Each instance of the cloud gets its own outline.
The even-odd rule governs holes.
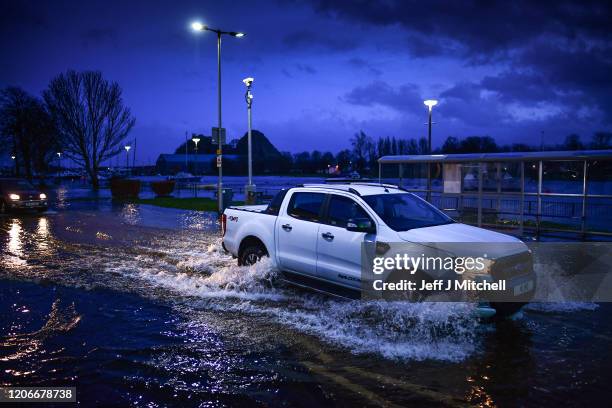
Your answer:
[[[563,37],[573,37],[582,36],[593,38],[612,39],[612,32],[609,28],[612,24],[612,3],[604,0],[575,2],[562,1],[554,2],[535,2],[527,0],[518,0],[510,2],[490,2],[470,1],[452,2],[440,0],[422,1],[367,1],[356,3],[352,0],[315,0],[311,2],[316,11],[331,17],[378,26],[390,26],[397,25],[414,36],[412,41],[422,41],[414,48],[423,52],[435,50],[444,51],[448,48],[442,45],[450,40],[458,45],[457,50],[475,56],[489,56],[505,52],[523,45],[528,41],[545,33]]]
[[[312,1],[313,9],[329,18],[379,29],[386,27],[398,27],[403,34],[396,36],[402,40],[390,38],[413,57],[426,58],[440,57],[456,61],[466,67],[491,67],[496,74],[474,79],[471,84],[459,83],[445,91],[447,96],[457,96],[463,100],[494,93],[496,103],[508,105],[499,107],[500,111],[539,112],[538,116],[577,116],[579,111],[582,119],[586,116],[605,125],[612,124],[612,82],[610,78],[612,67],[612,2],[592,0],[581,1],[536,2],[526,0],[484,3],[478,1],[454,2],[432,0],[427,2],[411,1],[360,2],[358,6],[351,0],[332,1]],[[512,117],[527,117],[521,114]],[[544,113],[548,108],[550,115]]]
[[[355,39],[348,37],[344,37],[337,35],[324,34],[319,32],[304,30],[300,30],[284,36],[283,41],[284,46],[288,49],[294,49],[317,48],[332,51],[348,51],[356,48],[358,44]]]
[[[422,103],[422,99],[417,85],[409,83],[401,85],[397,89],[382,81],[374,81],[367,85],[355,87],[341,99],[350,104],[364,106],[368,107],[376,105],[385,106],[401,112],[415,111],[416,107],[421,107]]]
[[[373,64],[360,57],[353,57],[346,62],[351,66],[355,68],[362,69],[374,76],[378,76],[382,75],[382,71],[374,66]]]
[[[300,63],[296,64],[295,65],[296,69],[305,73],[313,75],[317,73],[317,70],[313,67],[307,64],[303,64]]]

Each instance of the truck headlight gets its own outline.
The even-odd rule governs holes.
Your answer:
[[[20,200],[20,196],[17,194],[10,194],[9,197],[12,200],[16,200],[14,201]]]
[[[495,260],[489,259],[484,259],[483,261],[484,267],[481,273],[481,274],[486,275],[491,275],[491,273]]]
[[[41,200],[42,199],[43,200],[47,198],[46,194],[45,193],[41,193],[39,196]]]

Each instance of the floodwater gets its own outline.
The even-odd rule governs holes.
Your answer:
[[[236,266],[236,261],[221,251],[215,218],[212,214],[127,204],[115,205],[103,201],[73,203],[42,215],[3,216],[0,221],[0,385],[76,386],[80,405],[161,406],[503,406],[573,406],[600,405],[612,398],[611,382],[612,310],[611,304],[562,304],[530,305],[514,320],[481,322],[474,317],[470,304],[401,304],[337,300],[285,285],[266,262],[248,268]]]

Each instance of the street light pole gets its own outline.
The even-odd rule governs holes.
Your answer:
[[[252,111],[251,111],[253,99],[253,95],[251,91],[251,88],[255,78],[249,77],[243,80],[243,82],[247,88],[245,96],[245,100],[247,104],[248,133],[248,183],[245,189],[246,200],[248,204],[253,204],[255,200],[254,199],[255,186],[253,185],[252,176]]]
[[[222,214],[224,209],[223,204],[223,198],[222,179],[223,175],[222,160],[222,155],[223,141],[221,136],[222,134],[222,115],[221,92],[221,35],[222,35],[221,31],[217,31],[217,57],[218,91],[218,149],[217,153],[218,171],[218,184],[217,188],[218,202],[218,210],[219,214]]]
[[[221,95],[221,38],[224,34],[239,38],[243,37],[246,34],[239,32],[233,32],[216,29],[211,28],[199,22],[194,22],[191,26],[194,31],[202,32],[203,31],[210,31],[217,34],[217,54],[218,94],[218,139],[217,160],[219,171],[217,190],[218,200],[218,211],[220,215],[223,211],[223,200],[222,179],[223,175],[222,164],[222,151],[223,147],[222,132],[222,118]]]
[[[433,106],[437,105],[438,101],[436,100],[427,100],[423,102],[428,108],[428,154],[431,155],[432,153],[432,110]],[[431,202],[431,191],[432,187],[431,178],[431,163],[427,162],[427,187],[426,198],[428,202]]]

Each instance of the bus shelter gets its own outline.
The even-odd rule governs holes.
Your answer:
[[[496,153],[412,155],[383,156],[379,160],[379,182],[391,182],[419,195],[460,221],[476,225],[505,229],[517,229],[521,235],[526,231],[533,232],[536,236],[543,232],[578,233],[585,238],[592,235],[612,236],[612,150],[584,150],[576,151],[510,152]]]

